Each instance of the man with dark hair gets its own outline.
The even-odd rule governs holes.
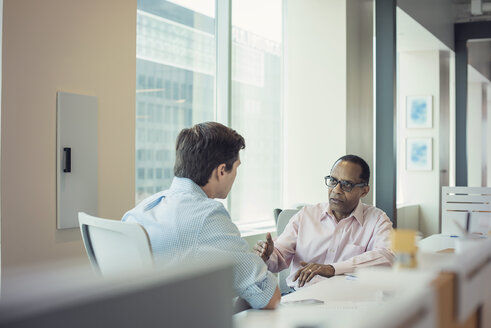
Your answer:
[[[212,261],[217,258],[227,257],[234,260],[234,287],[238,295],[253,308],[275,308],[280,299],[280,294],[275,278],[267,269],[266,265],[254,254],[249,251],[247,243],[241,238],[238,229],[232,222],[229,214],[222,204],[213,198],[226,199],[236,177],[237,168],[240,164],[239,151],[245,148],[245,140],[235,131],[217,122],[205,122],[181,131],[176,140],[176,159],[174,169],[175,176],[169,189],[150,196],[124,215],[122,221],[139,223],[145,228],[149,236],[154,256],[164,258],[167,265],[176,265],[184,261]]]
[[[368,164],[360,157],[353,155],[347,155],[338,159],[334,164],[329,175],[324,178],[328,190],[329,202],[304,207],[290,220],[283,233],[274,241],[268,232],[266,241],[259,241],[254,248],[256,252],[266,263],[270,271],[278,272],[291,266],[292,269],[286,283],[293,289],[302,287],[307,283],[315,283],[323,279],[336,275],[353,272],[356,268],[379,265],[389,266],[393,263],[394,255],[389,246],[390,233],[392,229],[392,223],[383,211],[373,206],[363,204],[361,200],[369,191],[370,170]]]

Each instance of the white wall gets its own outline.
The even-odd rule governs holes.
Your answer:
[[[323,1],[319,0],[287,0],[287,31],[285,76],[285,135],[286,147],[284,165],[285,183],[284,188],[285,192],[284,201],[285,206],[299,202],[315,203],[327,200],[327,188],[324,184],[323,177],[328,175],[333,162],[346,153],[346,4],[344,0]]]
[[[3,19],[3,0],[0,0],[0,64],[2,61],[2,43],[3,45],[2,39],[3,31],[2,33]],[[1,261],[2,255],[1,257],[2,250],[1,252],[2,247],[1,228],[1,196],[0,199],[0,278],[1,276]],[[1,79],[2,73],[2,65],[0,65],[0,136],[1,134],[1,101],[2,77]],[[1,141],[0,143],[0,173],[1,171]],[[0,186],[1,184],[1,173],[0,175]],[[0,291],[1,289],[1,279],[0,281]]]
[[[487,91],[487,111],[486,140],[487,140],[486,149],[487,161],[486,159],[487,167],[487,182],[486,186],[491,188],[491,84],[488,84]]]
[[[450,80],[449,105],[449,150],[449,186],[455,186],[456,182],[456,120],[455,87],[455,54],[452,52],[450,52],[450,59],[449,76]]]
[[[439,138],[440,78],[440,54],[438,49],[430,51],[400,52],[398,58],[398,153],[397,157],[398,163],[398,199],[404,204],[420,204],[420,230],[425,236],[439,232],[440,184],[439,157]],[[406,97],[411,95],[433,95],[433,127],[422,129],[406,129]],[[432,137],[432,171],[407,171],[406,166],[406,141],[407,137]]]
[[[55,162],[56,130],[56,91],[63,91],[98,96],[99,122],[99,216],[119,219],[125,211],[134,205],[134,159],[136,16],[136,0],[91,0],[77,1],[55,0],[4,0],[3,41],[3,65],[1,149],[1,199],[2,267],[73,257],[86,257],[78,229],[56,230],[56,166]]]
[[[371,170],[370,185],[374,186],[373,179],[374,174],[373,157],[374,153],[373,148],[374,140],[373,121],[374,117],[373,106],[373,0],[347,0],[347,19],[347,110],[346,133],[346,153],[359,155],[366,160]],[[373,194],[374,190],[372,186],[370,191],[363,201],[368,204],[373,204]]]
[[[468,85],[467,108],[467,147],[468,169],[468,186],[485,186],[489,180],[490,171],[489,150],[489,116],[485,117],[485,113],[489,113],[489,106],[491,83],[488,79],[472,66],[468,65]],[[485,177],[483,171],[487,172]]]
[[[467,110],[467,155],[468,159],[467,163],[468,167],[468,186],[476,187],[481,186],[481,174],[482,152],[482,142],[481,138],[482,134],[482,127],[481,123],[482,113],[482,84],[479,82],[468,82],[468,93],[467,97],[468,101]]]
[[[329,174],[332,164],[340,157],[348,153],[354,153],[365,158],[373,170],[373,47],[373,0],[332,0],[328,1],[314,0],[287,0],[286,32],[285,97],[285,145],[284,164],[285,185],[284,206],[300,202],[314,203],[327,201],[327,189],[322,178]],[[364,201],[368,203],[373,201],[370,193]]]

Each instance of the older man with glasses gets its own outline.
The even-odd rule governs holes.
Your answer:
[[[391,266],[395,257],[389,247],[392,224],[385,212],[373,206],[364,204],[360,201],[370,190],[369,184],[370,170],[368,164],[360,157],[353,155],[347,155],[338,159],[334,164],[329,175],[324,178],[328,190],[329,202],[310,206],[306,206],[293,217],[285,228],[284,232],[274,241],[268,232],[265,241],[260,241],[254,246],[255,251],[266,263],[270,271],[278,272],[287,268],[292,264],[292,269],[286,283],[295,290],[307,284],[312,284],[331,276],[353,272],[356,268],[380,265]]]

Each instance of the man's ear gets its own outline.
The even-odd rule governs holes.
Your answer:
[[[363,187],[363,192],[361,196],[361,197],[365,197],[368,193],[370,190],[370,186],[368,185]]]
[[[219,177],[219,167],[216,167],[211,173],[209,180],[210,181],[214,180],[217,181]]]
[[[218,177],[220,177],[224,176],[224,175],[226,171],[226,165],[227,164],[223,163],[221,164],[216,168]]]

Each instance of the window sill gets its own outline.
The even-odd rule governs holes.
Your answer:
[[[267,232],[274,233],[276,232],[276,228],[274,220],[261,220],[263,221],[245,222],[240,222],[240,221],[235,223],[238,228],[240,232],[242,237],[246,237],[255,235],[259,235],[267,233]]]

